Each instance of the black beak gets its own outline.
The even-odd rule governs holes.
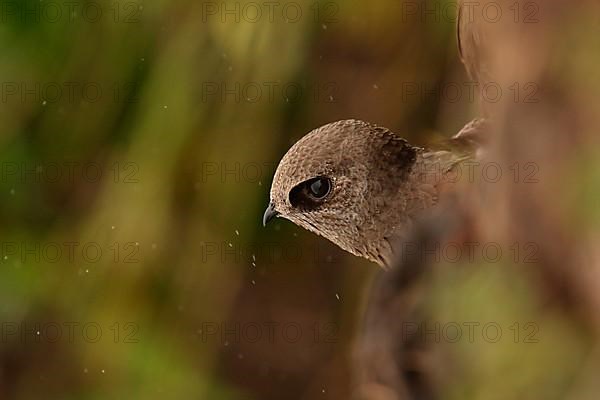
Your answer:
[[[268,206],[264,213],[263,218],[263,226],[266,226],[267,223],[275,217],[279,215],[279,212],[274,209],[274,205],[271,201]]]

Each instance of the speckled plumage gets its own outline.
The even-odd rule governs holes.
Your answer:
[[[277,214],[304,228],[323,236],[350,253],[364,257],[385,267],[392,262],[394,253],[392,247],[393,242],[406,231],[414,217],[437,203],[440,186],[445,175],[461,158],[447,151],[428,151],[422,148],[412,146],[388,129],[357,120],[343,120],[325,125],[312,131],[292,146],[282,159],[275,174],[271,190],[271,204]],[[290,191],[301,183],[318,176],[325,176],[331,178],[332,186],[330,193],[318,207],[307,210],[300,207],[294,207],[290,201]]]

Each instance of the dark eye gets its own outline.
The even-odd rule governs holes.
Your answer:
[[[321,199],[325,197],[329,193],[330,189],[330,183],[328,178],[319,177],[314,179],[309,182],[313,182],[309,186],[311,194],[317,199]]]
[[[319,206],[331,192],[332,185],[331,180],[327,177],[319,176],[321,177],[316,177],[303,182],[294,187],[290,192],[289,199],[292,206],[305,209],[313,209]]]

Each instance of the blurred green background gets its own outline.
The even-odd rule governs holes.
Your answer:
[[[148,2],[27,1],[2,3],[2,94],[0,138],[3,260],[0,281],[0,315],[4,325],[0,358],[2,398],[227,398],[343,398],[348,392],[350,342],[354,334],[361,291],[377,267],[343,253],[334,246],[281,220],[264,230],[260,224],[275,166],[288,147],[309,130],[333,120],[354,117],[385,124],[412,139],[437,127],[438,98],[422,99],[415,95],[399,103],[402,82],[421,81],[432,84],[449,74],[462,73],[454,48],[453,22],[425,24],[414,16],[403,20],[401,2],[276,2],[269,6],[253,2],[156,1]],[[252,341],[256,323],[262,338]],[[463,119],[458,115],[451,121],[458,127]],[[240,334],[222,334],[227,327]]]
[[[261,222],[275,165],[291,144],[315,127],[338,119],[359,118],[386,126],[418,145],[455,133],[474,114],[475,104],[464,96],[454,102],[428,91],[445,82],[466,80],[456,48],[452,2],[435,2],[441,13],[437,21],[424,20],[419,13],[407,13],[404,1],[302,1],[261,3],[240,1],[28,1],[0,2],[2,100],[0,105],[1,217],[0,302],[0,399],[196,398],[221,399],[347,398],[351,394],[352,348],[362,308],[362,294],[378,267],[346,254],[329,243],[280,219],[265,229]]]

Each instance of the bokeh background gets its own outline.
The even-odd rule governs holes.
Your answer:
[[[265,3],[240,1],[52,1],[20,0],[0,3],[1,80],[0,125],[0,251],[0,399],[33,399],[170,398],[183,399],[343,399],[352,395],[353,347],[360,326],[365,294],[378,267],[346,254],[329,243],[280,219],[263,229],[261,220],[276,163],[293,142],[315,127],[338,119],[357,118],[384,125],[420,146],[452,135],[477,114],[477,98],[469,95],[466,76],[455,48],[455,3],[448,1],[303,1]],[[564,395],[595,347],[591,332],[551,314],[539,332],[539,342],[517,346],[460,342],[470,355],[465,364],[488,366],[471,371],[470,386],[451,393],[455,398],[491,398],[485,388],[501,392],[513,378],[521,394],[543,386],[547,397]],[[538,301],[528,301],[532,288],[496,265],[490,273],[441,276],[440,287],[458,290],[440,292],[433,302],[454,310],[445,317],[500,322],[508,333],[512,323],[538,321]],[[564,83],[592,115],[597,106],[598,70],[597,37],[588,28],[598,28],[597,15],[582,6],[564,28],[570,35],[550,60]],[[576,186],[582,171],[598,171],[592,149],[565,179],[577,187],[561,198],[548,198],[568,207],[583,204],[589,239],[598,220],[597,174],[585,178],[586,185]],[[514,369],[528,354],[530,364],[525,375]],[[566,63],[563,56],[574,51],[570,43],[577,43],[581,50]],[[473,303],[478,307],[466,315],[457,311]],[[444,92],[451,82],[458,85],[460,92]],[[582,228],[570,226],[567,236]]]

